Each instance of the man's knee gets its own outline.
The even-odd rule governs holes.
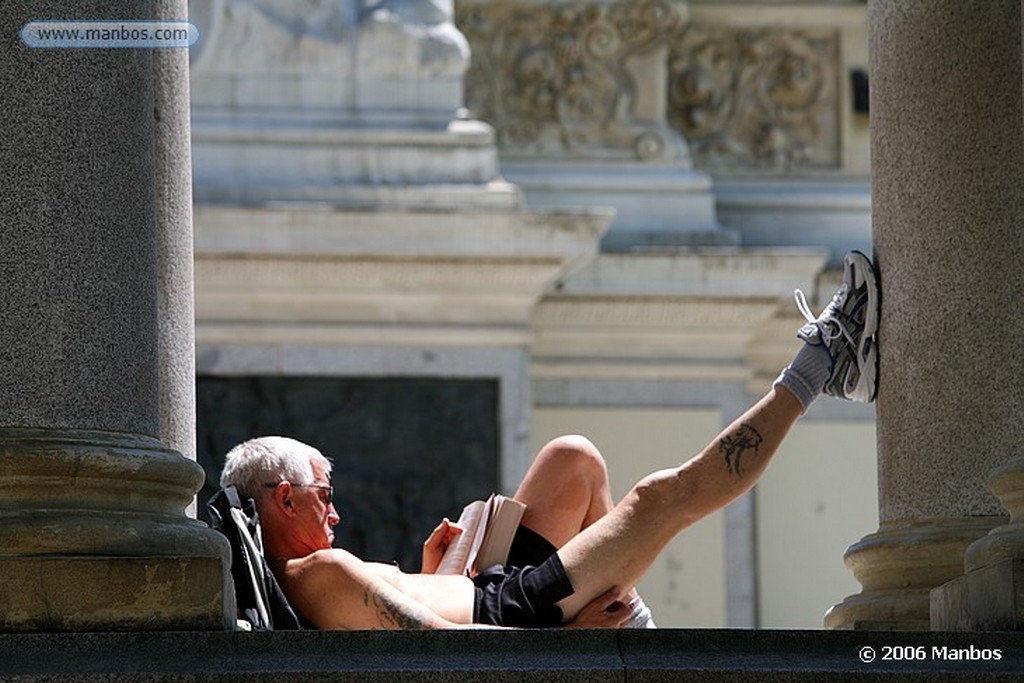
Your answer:
[[[583,435],[563,435],[549,441],[541,450],[538,455],[538,459],[548,459],[562,468],[567,466],[599,479],[607,479],[607,467],[603,457],[596,445]]]

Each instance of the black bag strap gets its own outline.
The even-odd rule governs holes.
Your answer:
[[[235,585],[235,594],[238,618],[249,622],[253,630],[296,629],[302,628],[299,620],[270,569],[263,554],[262,538],[255,501],[247,498],[244,502],[234,485],[219,490],[210,500],[207,506],[211,527],[219,531],[228,539],[232,552],[231,574]]]

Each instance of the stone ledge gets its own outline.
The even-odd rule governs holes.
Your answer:
[[[7,681],[207,681],[328,681],[464,681],[468,676],[481,681],[652,681],[685,679],[689,681],[1003,681],[1018,680],[1024,665],[1024,633],[870,633],[815,631],[664,630],[653,631],[385,632],[279,632],[275,633],[161,632],[0,635],[0,679]],[[1002,658],[995,662],[931,659],[933,648],[1001,650]],[[925,661],[880,661],[884,646],[923,647],[929,656]],[[874,647],[880,658],[866,665],[857,655],[864,646]]]

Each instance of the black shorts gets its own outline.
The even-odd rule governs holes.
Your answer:
[[[556,547],[540,534],[520,524],[510,547],[507,564],[511,566],[525,567],[529,565],[538,566],[558,551]]]
[[[560,626],[563,618],[562,611],[555,604],[575,591],[556,552],[556,548],[540,535],[520,525],[510,550],[508,564],[504,566],[497,565],[482,572],[473,579],[476,587],[473,621],[479,623],[524,628],[542,628]]]

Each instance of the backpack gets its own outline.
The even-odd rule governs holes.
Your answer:
[[[261,533],[255,503],[251,498],[243,503],[235,486],[228,486],[215,494],[206,505],[210,526],[228,538],[232,551],[231,573],[235,588],[235,596],[239,626],[246,630],[295,630],[303,627],[271,571],[263,554]],[[248,629],[240,622],[248,622]]]

